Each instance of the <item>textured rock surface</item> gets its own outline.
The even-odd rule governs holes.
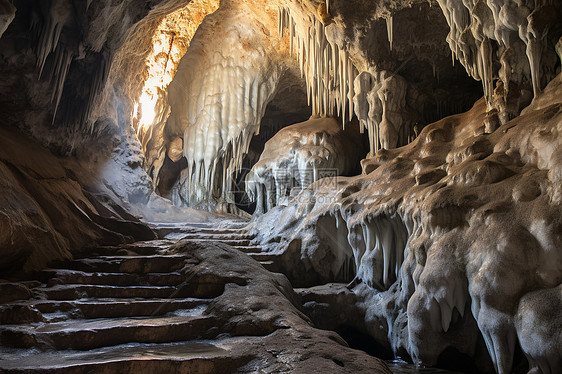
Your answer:
[[[13,271],[31,271],[46,265],[49,260],[71,257],[72,253],[86,246],[105,244],[115,244],[138,239],[152,239],[154,235],[150,229],[119,207],[122,202],[109,191],[88,192],[82,186],[87,183],[79,180],[73,170],[80,169],[74,165],[68,165],[67,160],[59,159],[38,144],[30,141],[21,135],[5,129],[0,129],[1,136],[0,159],[0,166],[2,173],[0,210],[1,214],[0,245],[1,251],[0,266],[3,276]]]
[[[186,1],[0,0],[0,115],[2,119],[0,205],[0,270],[31,270],[54,258],[66,258],[86,244],[121,242],[133,233],[151,234],[134,216],[155,220],[210,220],[208,215],[174,207],[154,194],[153,190],[173,199],[176,205],[231,211],[232,193],[241,177],[235,170],[251,167],[260,150],[249,141],[264,122],[267,134],[294,122],[291,118],[309,114],[338,116],[344,126],[354,113],[370,139],[371,157],[363,162],[363,176],[314,183],[299,195],[296,203],[272,210],[254,224],[262,244],[271,252],[252,254],[273,270],[280,266],[298,285],[347,280],[358,297],[365,329],[382,345],[421,364],[433,364],[452,350],[476,359],[481,371],[489,364],[499,373],[509,373],[520,344],[531,365],[531,373],[560,372],[559,316],[548,311],[559,305],[562,270],[560,250],[561,153],[560,134],[560,71],[561,1],[521,0],[362,0]],[[6,321],[39,320],[33,309],[6,309]],[[430,124],[448,115],[464,112],[484,94],[471,111]],[[52,295],[75,292],[60,286]],[[82,287],[82,291],[103,292],[106,288]],[[146,295],[146,288],[128,292]],[[25,289],[5,287],[17,294]]]
[[[42,271],[47,284],[32,288],[33,296],[19,297],[0,308],[0,320],[6,323],[0,329],[0,341],[3,346],[0,355],[0,368],[5,372],[134,372],[138,370],[154,372],[252,373],[271,372],[391,373],[383,362],[360,351],[348,348],[344,340],[335,333],[316,329],[299,309],[298,298],[285,276],[271,273],[245,255],[227,245],[190,240],[172,246],[170,241],[147,242],[121,247],[129,254],[122,256],[101,256],[61,263],[54,269]],[[29,310],[17,320],[12,318],[15,308]],[[103,253],[112,248],[98,248]]]
[[[356,112],[370,137],[372,153],[382,147],[390,148],[407,143],[415,134],[415,130],[424,126],[428,119],[465,108],[475,100],[474,86],[464,77],[461,68],[450,65],[450,53],[445,43],[447,28],[441,13],[424,2],[416,2],[414,9],[408,2],[394,4],[397,15],[393,18],[379,6],[359,15],[365,6],[359,2],[348,7],[335,1],[330,12],[322,18],[316,1],[271,3],[237,2],[227,1],[214,13],[204,19],[179,67],[178,73],[156,106],[157,118],[151,131],[144,135],[143,147],[148,157],[145,166],[157,186],[161,170],[166,186],[162,190],[178,205],[230,211],[236,187],[237,172],[246,167],[244,156],[250,151],[250,139],[258,130],[271,100],[293,102],[295,93],[285,89],[283,77],[290,76],[298,91],[304,90],[298,81],[299,68],[313,115],[340,114],[345,125]],[[172,139],[183,138],[183,153],[187,162],[172,164],[166,158]],[[412,30],[423,26],[425,17],[440,25],[431,32],[412,35]],[[422,62],[434,71],[422,77],[411,67]],[[369,81],[365,91],[358,90],[357,76],[363,72],[363,82]],[[392,28],[393,19],[408,23],[405,28]],[[464,89],[448,90],[451,79]],[[352,18],[347,9],[357,5],[358,11]],[[288,112],[299,113],[303,104],[299,103]],[[381,38],[380,25],[384,25],[385,36]],[[256,53],[245,53],[249,47]],[[387,35],[391,35],[392,49]]]
[[[0,38],[8,27],[15,17],[16,9],[11,2],[7,0],[3,0],[0,4]]]
[[[254,228],[264,246],[280,256],[282,269],[297,283],[306,284],[337,277],[348,270],[348,260],[353,259],[355,278],[353,291],[365,298],[367,331],[383,345],[390,343],[394,353],[407,352],[415,362],[434,365],[447,346],[476,358],[483,340],[498,373],[511,372],[517,336],[532,365],[539,365],[543,373],[560,371],[560,349],[553,345],[560,338],[556,330],[541,335],[538,331],[558,323],[558,316],[547,313],[540,303],[533,303],[541,293],[550,295],[553,304],[559,299],[557,287],[562,280],[560,166],[561,96],[559,75],[523,114],[490,133],[485,132],[486,104],[482,99],[469,112],[447,118],[427,127],[412,144],[394,151],[381,150],[374,157],[363,162],[364,175],[352,178],[339,178],[337,183],[312,185],[287,207],[276,208],[256,221]],[[536,329],[537,333],[529,336],[529,329]]]
[[[307,121],[286,127],[281,130],[265,144],[263,153],[246,178],[246,188],[251,198],[256,201],[256,210],[254,214],[261,214],[286,200],[291,195],[295,195],[310,184],[326,176],[326,172],[332,175],[354,175],[358,173],[357,166],[365,154],[359,132],[356,126],[343,131],[335,118],[312,118]]]

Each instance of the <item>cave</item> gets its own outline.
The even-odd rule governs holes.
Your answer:
[[[0,0],[0,373],[300,373],[305,372],[562,374],[562,2],[553,0]]]

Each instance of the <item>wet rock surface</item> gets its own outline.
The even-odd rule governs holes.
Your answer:
[[[272,273],[240,250],[245,247],[259,259],[258,248],[251,247],[251,239],[242,230],[201,228],[176,229],[154,227],[161,236],[184,238],[178,242],[168,239],[135,243],[118,247],[100,247],[87,257],[52,264],[38,276],[43,283],[35,282],[26,286],[16,283],[0,283],[3,290],[13,290],[10,298],[7,292],[0,308],[0,371],[8,373],[22,372],[77,373],[189,372],[206,373],[249,372],[352,372],[391,373],[383,362],[363,352],[349,348],[344,340],[334,332],[316,329],[300,309],[300,300],[284,275]],[[236,242],[236,248],[220,241]]]

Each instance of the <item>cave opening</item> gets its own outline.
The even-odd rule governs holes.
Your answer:
[[[375,0],[41,0],[0,0],[0,291],[0,372],[65,372],[167,372],[418,372],[555,373],[561,371],[562,245],[562,111],[562,4],[556,1],[498,0]]]

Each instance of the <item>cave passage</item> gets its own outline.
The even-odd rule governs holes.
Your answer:
[[[562,371],[562,3],[556,0],[149,0],[0,0],[0,339],[0,371],[44,373],[196,372],[209,373],[308,372],[554,374]]]

